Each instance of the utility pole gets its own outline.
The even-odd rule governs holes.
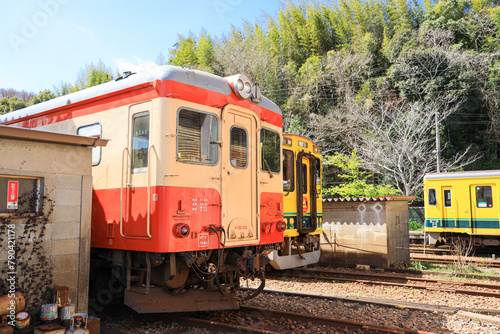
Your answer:
[[[439,126],[439,120],[438,122],[439,116],[439,112],[440,111],[436,110],[435,115],[435,124],[436,144],[436,148],[434,152],[436,154],[437,164],[437,172],[441,172],[440,159],[440,145]]]

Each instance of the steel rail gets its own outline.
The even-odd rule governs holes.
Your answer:
[[[379,325],[341,319],[336,319],[312,315],[308,315],[301,313],[294,313],[285,311],[268,309],[248,306],[240,306],[240,311],[241,311],[254,316],[259,316],[263,318],[279,320],[283,318],[306,323],[311,323],[318,326],[326,326],[334,328],[345,329],[347,328],[353,331],[368,331],[378,333],[416,334],[429,334],[432,332],[421,331],[396,327],[390,327]]]
[[[423,285],[405,283],[389,282],[382,280],[396,280],[415,281],[443,285],[441,284],[457,285],[465,287],[469,287],[484,288],[492,290],[500,290],[500,285],[492,283],[482,283],[462,282],[450,280],[429,279],[425,278],[391,275],[369,274],[359,273],[337,272],[309,269],[302,269],[292,272],[278,273],[274,276],[281,276],[302,278],[309,279],[320,279],[333,281],[350,282],[366,284],[391,286],[412,288],[416,289],[440,291],[452,293],[489,297],[500,298],[500,292],[462,289],[450,287],[429,286]],[[372,278],[371,280],[353,278],[337,277],[339,276],[348,276]],[[268,277],[274,275],[268,273]]]
[[[198,327],[205,328],[213,330],[227,332],[227,331],[239,333],[245,333],[268,334],[280,334],[283,332],[277,332],[271,331],[245,326],[236,325],[215,321],[196,318],[190,317],[180,317],[176,322],[183,326],[188,327]]]
[[[459,263],[460,261],[459,257],[447,255],[443,256],[433,255],[432,257],[420,254],[413,253],[409,255],[413,261],[421,261],[433,263],[442,263],[446,264],[453,263]],[[467,263],[471,263],[482,266],[496,267],[500,267],[500,260],[493,260],[489,258],[468,257],[464,259]]]

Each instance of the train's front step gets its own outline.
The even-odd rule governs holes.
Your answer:
[[[235,293],[229,293],[225,295],[220,294],[218,290],[204,290],[192,289],[183,294],[177,295],[172,295],[168,293],[161,287],[151,287],[148,295],[144,294],[145,289],[140,287],[133,287],[129,290],[125,290],[124,304],[139,313],[158,313],[181,312],[224,310],[238,309],[239,305],[236,300]]]

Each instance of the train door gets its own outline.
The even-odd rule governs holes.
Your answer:
[[[442,189],[443,203],[443,208],[442,206],[443,214],[443,227],[446,228],[454,228],[455,226],[455,209],[457,209],[453,207],[452,187],[443,187]]]
[[[227,245],[236,245],[259,240],[258,217],[258,190],[257,175],[258,169],[257,152],[259,147],[257,135],[259,126],[257,119],[253,114],[249,114],[245,109],[234,106],[228,106],[223,109],[222,116],[222,191],[222,224],[227,234]]]
[[[150,214],[149,209],[151,177],[151,140],[151,118],[152,102],[147,102],[129,107],[129,133],[128,146],[124,151],[124,159],[122,184],[122,188],[121,213],[124,227],[122,233],[125,237],[146,238],[151,238],[150,229]]]
[[[490,185],[470,185],[471,211],[471,223],[472,233],[482,233],[477,229],[486,228],[498,228],[498,219],[494,219],[497,215],[494,211],[493,193],[497,191]]]
[[[311,154],[303,152],[299,152],[297,155],[296,168],[297,173],[296,177],[297,183],[297,213],[298,229],[300,233],[312,232],[316,230],[317,222],[317,167],[316,158]]]

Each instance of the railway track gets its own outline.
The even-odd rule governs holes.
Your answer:
[[[365,273],[326,270],[308,269],[298,269],[298,270],[276,273],[271,273],[266,276],[271,277],[291,277],[307,279],[317,279],[334,281],[339,282],[351,282],[376,285],[380,285],[402,287],[417,289],[434,290],[452,293],[500,298],[500,284],[490,283],[481,283],[469,282],[441,279],[381,274]]]
[[[482,257],[468,257],[464,259],[456,256],[448,255],[430,255],[426,254],[410,253],[411,261],[422,261],[430,263],[441,264],[454,264],[462,262],[479,266],[494,268],[500,268],[500,260],[495,260],[490,258]]]
[[[410,253],[414,253],[439,254],[449,254],[451,251],[450,247],[442,246],[438,248],[431,248],[428,246],[424,247],[424,245],[418,244],[410,244]]]
[[[210,329],[216,331],[244,333],[262,333],[266,334],[298,332],[303,333],[310,332],[316,332],[319,328],[320,332],[336,333],[340,331],[343,333],[382,333],[415,334],[427,334],[432,332],[421,331],[397,327],[390,327],[367,323],[309,315],[278,310],[246,306],[241,306],[237,312],[242,313],[236,318],[244,319],[248,322],[244,325],[237,325],[229,323],[225,321],[216,321],[208,319],[202,319],[195,317],[182,317],[178,323],[186,325]]]

